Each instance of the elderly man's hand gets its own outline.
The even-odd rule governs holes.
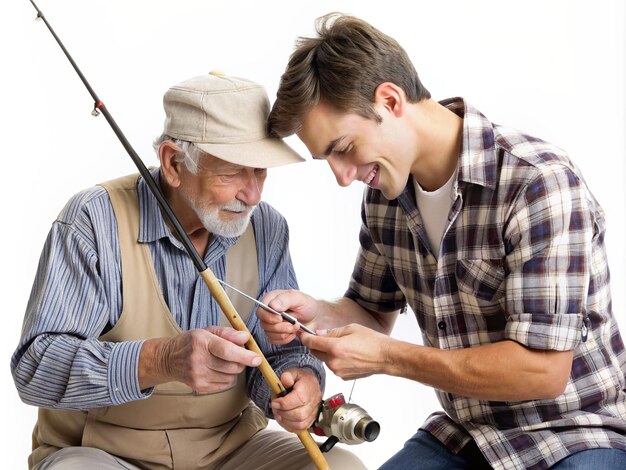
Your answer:
[[[233,386],[239,373],[243,371],[246,366],[255,367],[262,363],[259,355],[242,347],[249,338],[249,334],[226,327],[212,327],[204,329],[196,329],[184,332],[172,338],[160,338],[145,341],[140,354],[139,375],[139,382],[142,389],[163,383],[177,381],[184,383],[197,392],[207,393],[218,392]]]
[[[286,388],[292,387],[292,391],[283,397],[273,399],[271,405],[274,416],[278,423],[284,428],[289,431],[298,431],[308,429],[313,423],[317,417],[319,405],[322,400],[322,395],[319,382],[316,376],[312,372],[305,369],[287,369],[281,376],[281,381]]]

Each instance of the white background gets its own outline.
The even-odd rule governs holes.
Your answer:
[[[170,85],[216,68],[266,85],[271,101],[297,35],[312,35],[314,18],[334,10],[358,15],[395,38],[407,49],[425,85],[436,99],[462,95],[494,122],[520,128],[565,148],[582,169],[591,188],[606,211],[608,222],[607,245],[612,275],[615,314],[626,331],[625,298],[625,110],[626,11],[621,0],[575,1],[532,0],[523,2],[483,1],[334,1],[296,2],[214,1],[40,0],[39,6],[145,163],[156,164],[150,141],[160,133],[163,117],[160,98]],[[52,221],[72,194],[98,182],[136,170],[103,117],[91,118],[92,100],[42,22],[34,22],[35,10],[27,0],[2,2],[0,37],[0,129],[3,147],[0,192],[2,225],[0,246],[3,329],[0,344],[2,402],[2,458],[5,468],[25,468],[36,410],[20,402],[10,377],[9,361],[19,337],[23,315],[41,249]],[[309,162],[271,171],[263,197],[283,213],[291,225],[291,250],[302,290],[322,298],[340,297],[346,288],[357,246],[361,184],[339,189],[326,163],[316,162]],[[439,409],[431,389],[406,380],[378,376],[357,381],[353,399],[381,423],[382,433],[376,441],[351,448],[374,469],[401,447],[431,411]],[[419,343],[416,321],[411,314],[401,317],[392,336]],[[330,375],[326,395],[350,391],[350,385]],[[297,150],[305,152],[298,140],[288,140]]]

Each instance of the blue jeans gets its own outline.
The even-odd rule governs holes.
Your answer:
[[[417,469],[432,470],[489,470],[491,467],[473,441],[466,445],[459,454],[453,454],[435,438],[425,431],[419,430],[410,440],[405,443],[404,448],[399,451],[380,467],[379,470],[413,470]],[[592,449],[573,454],[555,464],[551,470],[626,470],[626,452],[616,449]]]

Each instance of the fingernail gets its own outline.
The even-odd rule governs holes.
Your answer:
[[[262,361],[260,357],[256,356],[257,357],[253,358],[252,363],[253,366],[257,366],[261,364]]]

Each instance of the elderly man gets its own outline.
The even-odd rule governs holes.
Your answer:
[[[243,347],[249,334],[232,329],[194,268],[193,263],[169,227],[144,179],[132,174],[83,191],[70,200],[53,225],[45,245],[24,320],[23,334],[12,360],[12,372],[22,400],[39,408],[29,463],[30,468],[223,468],[314,468],[308,455],[294,434],[264,429],[273,415],[286,430],[305,430],[314,421],[322,395],[325,369],[297,340],[285,346],[272,346],[258,325],[254,304],[233,296],[233,303],[290,393],[274,400],[257,367],[262,358]],[[193,78],[170,88],[164,96],[165,124],[163,135],[154,142],[161,166],[150,171],[200,255],[216,276],[256,297],[272,289],[298,287],[289,254],[287,223],[275,209],[260,201],[267,168],[302,160],[282,141],[265,135],[269,103],[264,88],[247,80],[212,73]],[[333,468],[363,468],[359,459],[341,449],[333,449],[327,459]]]

